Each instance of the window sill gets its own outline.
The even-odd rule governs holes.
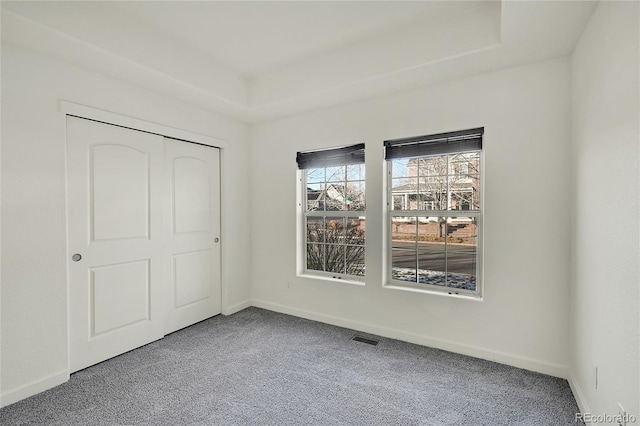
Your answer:
[[[481,302],[483,300],[483,296],[479,294],[467,293],[466,292],[460,293],[456,293],[445,290],[435,290],[427,288],[420,288],[409,285],[398,284],[392,282],[388,282],[382,286],[383,288],[393,290],[409,291],[410,292],[448,297],[458,299],[462,299]]]
[[[305,273],[297,274],[297,277],[302,278],[306,278],[316,280],[327,281],[352,285],[365,286],[365,281],[360,281],[351,279],[343,278],[335,278],[331,276],[318,275],[314,274]]]

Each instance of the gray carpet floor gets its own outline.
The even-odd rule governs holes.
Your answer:
[[[73,374],[67,383],[0,410],[0,424],[5,425],[475,425],[575,425],[574,414],[579,411],[566,380],[444,351],[374,336],[256,308],[249,308],[228,317],[218,316],[172,334],[158,341]],[[379,345],[374,346],[350,340],[356,334],[379,340]]]

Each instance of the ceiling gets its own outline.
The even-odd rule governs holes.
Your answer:
[[[575,46],[596,4],[589,1],[478,1],[94,1],[90,2],[44,1],[2,1],[2,41],[37,50],[89,69],[249,122],[276,118],[314,109],[457,79],[502,68],[569,55]]]
[[[438,17],[478,6],[467,2],[372,2],[326,2],[197,2],[185,7],[184,2],[162,2],[149,9],[148,3],[132,2],[120,4],[124,11],[134,14],[145,22],[210,55],[237,72],[244,78],[251,79],[270,71],[350,43],[362,40],[381,32],[393,30],[420,17],[423,21],[431,17]]]

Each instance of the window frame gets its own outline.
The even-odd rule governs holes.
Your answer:
[[[307,222],[310,217],[316,218],[339,217],[345,221],[351,218],[360,219],[364,219],[366,224],[366,210],[367,206],[366,201],[367,197],[366,178],[366,171],[363,179],[349,180],[347,178],[348,174],[347,167],[354,164],[346,163],[340,166],[345,166],[345,176],[344,180],[345,186],[350,182],[358,182],[364,184],[364,210],[308,210],[307,190],[308,186],[307,178],[309,170],[323,168],[325,171],[324,184],[332,183],[327,180],[326,171],[327,168],[336,167],[336,165],[327,165],[297,170],[299,186],[298,195],[299,199],[298,206],[298,217],[299,221],[298,234],[298,243],[297,245],[299,252],[298,276],[323,279],[354,284],[364,285],[366,273],[366,266],[363,275],[358,275],[336,272],[322,271],[307,268],[308,254],[307,243]],[[366,230],[364,240],[362,247],[364,254],[363,261],[366,265]],[[344,247],[353,246],[349,244],[346,241],[340,245]],[[366,169],[365,163],[358,163],[362,167]]]
[[[393,179],[393,169],[392,162],[399,158],[385,159],[386,187],[385,195],[386,201],[384,247],[385,252],[384,257],[385,263],[384,282],[383,287],[395,289],[407,290],[430,294],[456,296],[460,296],[478,300],[483,300],[483,247],[484,215],[484,189],[485,169],[484,164],[485,160],[484,149],[466,150],[456,152],[446,152],[439,154],[431,154],[420,156],[399,157],[408,159],[415,158],[422,158],[478,152],[479,156],[479,188],[480,196],[478,201],[479,205],[478,210],[394,210]],[[475,290],[463,289],[416,282],[398,280],[393,278],[393,254],[392,229],[394,217],[439,217],[454,218],[458,217],[475,218],[477,229]],[[445,248],[447,243],[445,238]]]

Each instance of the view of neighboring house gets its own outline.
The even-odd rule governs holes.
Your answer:
[[[331,183],[327,183],[327,186],[323,189],[315,189],[308,186],[307,191],[308,211],[332,211],[353,210],[355,206],[364,205],[364,192],[355,190],[348,185]]]
[[[478,152],[460,154],[413,158],[404,160],[404,164],[397,160],[393,162],[393,183],[391,191],[391,195],[393,202],[393,210],[478,210],[480,202],[479,171],[480,158]]]

